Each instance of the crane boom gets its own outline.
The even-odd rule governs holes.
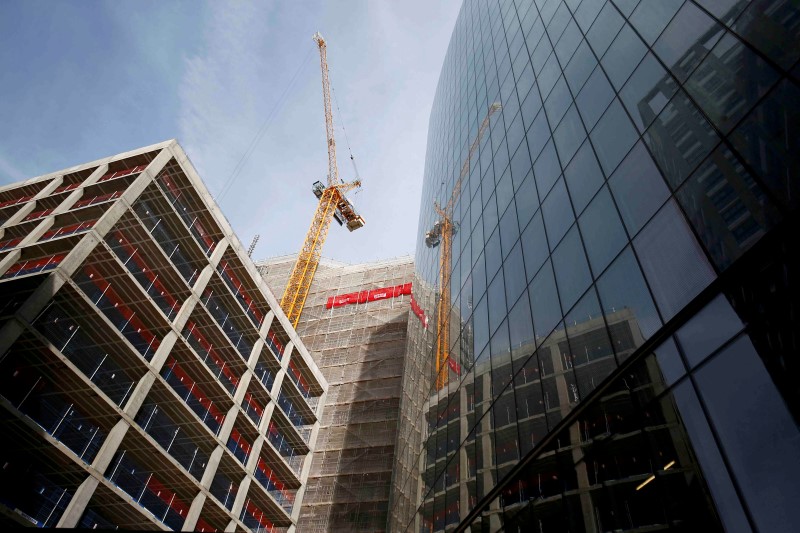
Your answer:
[[[329,74],[327,60],[327,48],[326,41],[318,31],[313,37],[319,49],[322,74],[322,81],[327,143],[329,175],[328,176],[328,186],[339,184],[338,168],[336,158],[334,130],[331,103]]]
[[[354,206],[347,197],[346,193],[361,186],[361,181],[356,179],[348,183],[342,182],[339,177],[336,158],[333,119],[332,115],[326,45],[324,39],[318,31],[313,37],[319,49],[321,68],[328,157],[328,173],[327,186],[323,186],[320,182],[315,182],[312,189],[319,202],[303,245],[291,273],[281,300],[280,305],[293,327],[297,325],[310,289],[321,255],[321,251],[327,236],[331,222],[334,218],[341,224],[345,223],[350,231],[360,228],[365,224],[364,220],[356,211]]]
[[[490,122],[492,115],[502,107],[499,103],[493,103],[490,107],[478,130],[475,138],[470,146],[464,162],[449,199],[443,209],[435,202],[434,207],[440,219],[426,236],[426,244],[430,247],[435,247],[441,242],[442,246],[440,254],[439,282],[440,292],[437,314],[437,335],[435,368],[436,372],[436,390],[442,389],[448,383],[448,373],[445,369],[448,365],[450,342],[450,330],[451,298],[450,294],[451,274],[452,239],[457,230],[452,218],[454,205],[460,194],[463,178],[469,174],[472,156],[479,146],[482,137]]]

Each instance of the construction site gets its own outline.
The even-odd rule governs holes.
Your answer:
[[[350,265],[322,259],[313,282],[297,329],[329,384],[325,409],[311,465],[304,503],[298,522],[298,531],[314,533],[330,531],[380,531],[386,527],[396,443],[411,296],[412,258],[406,257],[380,262]],[[280,293],[297,258],[288,255],[256,263],[259,271],[269,286]]]

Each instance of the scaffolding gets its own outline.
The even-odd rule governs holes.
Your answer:
[[[408,284],[413,277],[413,261],[410,256],[385,261],[354,265],[323,259],[320,263],[297,330],[329,384],[326,402],[297,529],[309,533],[347,531],[386,531],[400,408],[401,384],[405,360],[410,294],[402,294],[375,301],[364,301],[338,306],[329,306],[329,298]],[[297,256],[281,256],[258,263],[259,270],[269,286],[280,293]]]

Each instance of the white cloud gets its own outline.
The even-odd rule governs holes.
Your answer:
[[[4,155],[0,154],[0,183],[10,183],[23,180],[30,177],[24,172],[16,167],[12,162],[7,159]]]

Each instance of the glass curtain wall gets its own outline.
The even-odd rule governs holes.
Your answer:
[[[415,300],[430,320],[409,322],[409,363],[416,371],[406,375],[390,529],[405,531],[595,531],[652,528],[788,531],[800,529],[797,510],[800,439],[798,431],[796,262],[791,258],[792,228],[797,226],[798,128],[800,121],[800,4],[781,0],[465,0],[457,20],[443,66],[431,114],[416,258]],[[436,352],[441,328],[448,328],[450,345]],[[431,238],[451,227],[450,245]],[[481,129],[493,103],[502,106]]]

